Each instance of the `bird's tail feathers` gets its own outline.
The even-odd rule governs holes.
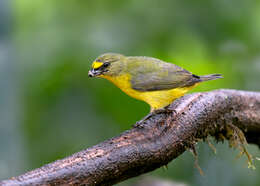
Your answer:
[[[222,78],[224,77],[220,74],[212,74],[208,75],[200,76],[194,75],[194,77],[199,79],[201,81],[206,81],[213,80],[221,78]]]

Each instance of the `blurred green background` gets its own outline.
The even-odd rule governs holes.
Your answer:
[[[198,1],[186,0],[182,1],[172,0],[131,0],[127,1],[117,0],[77,0],[69,1],[47,0],[0,0],[0,148],[0,179],[18,175],[96,144],[104,140],[117,135],[126,129],[149,112],[149,107],[144,103],[129,97],[109,82],[102,79],[88,79],[87,73],[92,62],[98,55],[107,52],[116,52],[128,55],[150,56],[175,63],[199,75],[213,73],[222,73],[225,78],[217,81],[206,82],[193,91],[207,91],[219,88],[229,88],[256,91],[260,91],[260,0],[202,0]],[[188,151],[169,164],[168,170],[159,169],[146,175],[185,183],[196,186],[221,185],[237,186],[250,185],[256,186],[260,184],[260,163],[255,161],[256,171],[248,170],[245,158],[235,159],[238,151],[229,149],[227,144],[215,144],[219,152],[215,156],[207,145],[199,143],[198,148],[200,166],[205,171],[205,176],[200,176],[198,170],[194,168],[194,161],[192,156]],[[250,144],[249,151],[255,156],[260,156],[258,148]],[[133,178],[118,185],[133,185],[141,178]]]

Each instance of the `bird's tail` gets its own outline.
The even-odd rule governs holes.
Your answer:
[[[220,74],[209,74],[211,75],[207,75],[201,76],[193,75],[194,77],[199,79],[201,81],[206,81],[213,80],[221,78],[222,78],[224,77]]]

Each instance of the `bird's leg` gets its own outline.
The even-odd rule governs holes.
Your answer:
[[[149,119],[151,117],[157,114],[163,113],[167,113],[171,111],[171,110],[168,109],[168,106],[165,107],[160,109],[156,109],[155,111],[155,109],[151,109],[150,113],[147,115],[142,119],[134,124],[133,127],[138,128],[143,128],[145,125],[145,121]]]
[[[137,122],[135,122],[137,123],[132,126],[135,128],[143,128],[145,124],[144,121],[145,121],[154,115],[156,114],[153,112],[151,112],[143,118]]]

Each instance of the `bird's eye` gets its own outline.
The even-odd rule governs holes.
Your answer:
[[[102,66],[105,67],[107,67],[111,64],[109,62],[105,62],[105,64],[104,62]]]

